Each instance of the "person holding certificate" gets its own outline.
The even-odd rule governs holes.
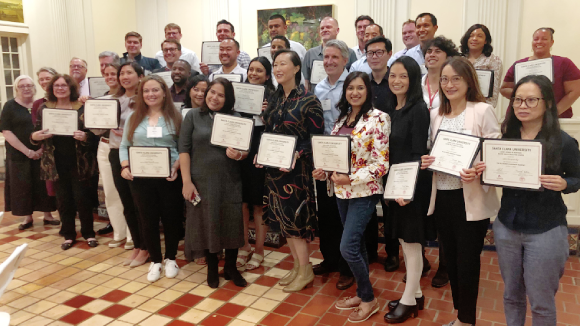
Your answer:
[[[179,144],[179,159],[181,163],[183,184],[182,196],[186,201],[186,214],[185,257],[190,261],[205,256],[208,265],[207,282],[209,287],[217,288],[219,284],[218,267],[218,254],[225,250],[224,276],[227,280],[232,279],[236,286],[245,287],[247,283],[235,266],[239,249],[244,243],[244,230],[242,212],[242,185],[240,161],[246,158],[248,153],[230,147],[226,148],[214,145],[210,142],[216,114],[239,116],[233,109],[235,101],[234,90],[231,82],[223,78],[217,78],[208,85],[205,100],[201,107],[188,112],[183,122]]]
[[[539,177],[544,191],[503,188],[500,211],[493,224],[494,236],[502,278],[505,284],[504,296],[504,307],[507,325],[522,325],[526,322],[527,296],[531,306],[533,325],[553,325],[557,324],[555,295],[559,289],[559,281],[563,274],[569,253],[568,234],[566,217],[567,209],[561,195],[577,192],[580,188],[580,154],[577,141],[561,129],[558,118],[559,107],[550,80],[544,76],[533,75],[522,78],[514,88],[508,112],[502,126],[502,138],[543,141],[545,173]],[[485,171],[485,163],[478,166],[478,173]]]
[[[557,103],[559,118],[571,118],[574,114],[571,106],[580,96],[580,70],[569,58],[553,55],[551,53],[551,48],[554,44],[554,40],[553,36],[555,32],[553,28],[543,27],[536,30],[533,35],[532,44],[532,56],[524,58],[515,62],[507,72],[500,90],[501,94],[508,99],[512,96],[514,85],[518,82],[516,79],[518,64],[523,64],[531,61],[551,58],[551,62],[543,62],[540,67],[520,67],[520,74],[526,75],[530,74],[545,74],[552,81],[555,99]]]
[[[432,189],[428,215],[434,215],[437,226],[439,241],[444,251],[452,293],[454,307],[458,312],[458,318],[449,325],[461,326],[470,325],[476,322],[478,290],[480,271],[480,257],[491,216],[496,216],[499,208],[499,202],[495,187],[482,186],[478,180],[475,167],[460,171],[460,179],[454,175],[437,172],[433,173]],[[433,143],[439,130],[443,130],[485,138],[500,138],[500,130],[493,106],[486,103],[479,86],[476,72],[469,60],[463,57],[449,58],[442,66],[440,84],[441,107],[430,111],[431,121],[430,136]],[[435,157],[425,154],[421,159],[421,169],[426,169],[435,161]]]
[[[147,278],[151,283],[157,281],[161,276],[163,269],[167,278],[173,278],[179,273],[179,268],[175,260],[179,242],[183,233],[182,229],[183,209],[183,199],[181,195],[182,182],[178,172],[180,165],[178,158],[177,142],[182,120],[181,114],[175,109],[169,89],[161,77],[153,74],[142,79],[138,87],[135,109],[126,119],[119,151],[119,155],[121,163],[121,176],[132,183],[131,189],[139,216],[139,223],[142,230],[143,240],[151,261]],[[129,162],[129,146],[163,147],[169,149],[170,157],[158,158],[170,161],[171,169],[167,178],[151,177],[133,177],[130,164],[136,164],[140,162]],[[163,225],[165,240],[165,261],[161,252],[159,225],[160,218]]]
[[[311,135],[323,133],[324,128],[323,111],[320,103],[314,94],[307,92],[300,82],[301,61],[297,53],[291,50],[283,49],[274,54],[274,74],[280,86],[272,96],[263,117],[265,124],[265,132],[293,136],[297,137],[294,162],[291,170],[280,168],[266,168],[266,176],[264,196],[264,218],[280,225],[282,235],[286,237],[294,260],[294,268],[278,283],[284,287],[283,292],[296,292],[313,285],[314,276],[312,265],[309,261],[309,248],[308,243],[314,239],[314,232],[317,227],[316,214],[316,207],[312,175],[313,166],[311,142]]]
[[[342,255],[347,262],[356,280],[357,286],[356,296],[343,298],[335,304],[336,308],[342,310],[354,310],[349,316],[348,320],[354,323],[363,322],[379,311],[380,305],[373,292],[372,285],[369,278],[369,263],[363,235],[383,192],[383,186],[382,177],[387,173],[389,166],[389,147],[390,119],[388,114],[372,107],[372,88],[369,76],[363,72],[354,72],[349,74],[344,82],[342,95],[337,107],[341,113],[330,135],[340,135],[351,136],[351,174],[338,173],[326,174],[322,169],[313,170],[313,177],[319,180],[329,180],[330,186],[334,185],[334,190],[344,230],[341,238],[340,249]]]
[[[91,179],[97,170],[97,165],[95,152],[97,138],[92,132],[84,127],[84,106],[78,101],[79,95],[78,85],[72,77],[68,75],[55,74],[48,85],[46,92],[48,101],[39,108],[36,127],[30,138],[33,145],[43,145],[40,179],[55,181],[55,189],[58,209],[61,221],[61,229],[59,233],[66,239],[61,246],[61,250],[68,250],[74,245],[77,235],[75,228],[75,217],[78,213],[81,224],[81,234],[86,240],[89,247],[94,247],[98,246],[93,227],[93,217]],[[48,128],[43,129],[44,124],[49,125],[54,125],[53,121],[46,121],[50,118],[59,121],[52,115],[44,115],[44,109],[60,109],[62,117],[71,114],[75,123],[71,123],[71,119],[61,119],[61,124],[68,123],[64,127],[73,130],[72,135],[53,135]]]

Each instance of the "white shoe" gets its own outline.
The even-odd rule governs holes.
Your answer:
[[[126,250],[129,250],[134,249],[134,242],[132,241],[127,241],[124,246],[125,251]]]
[[[175,278],[177,275],[179,271],[179,268],[175,260],[173,260],[165,259],[165,276],[168,278]]]
[[[151,282],[154,282],[160,279],[162,272],[162,265],[161,263],[157,263],[151,262],[149,269],[148,275],[147,276],[147,280]]]
[[[108,243],[108,246],[111,248],[116,248],[121,246],[121,244],[126,240],[124,239],[120,240],[113,240]]]

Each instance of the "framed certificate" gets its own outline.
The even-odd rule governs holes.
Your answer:
[[[254,85],[247,83],[233,83],[234,92],[235,96],[235,101],[234,110],[238,112],[242,112],[251,114],[256,115],[260,115],[262,112],[262,105],[264,98],[265,87],[262,85]]]
[[[405,163],[396,164],[389,166],[389,173],[387,178],[387,182],[385,186],[384,199],[391,200],[395,200],[399,198],[406,200],[413,201],[421,163],[417,161]]]
[[[258,56],[263,56],[267,58],[271,63],[272,61],[271,50],[271,46],[269,46],[267,47],[258,48],[257,50],[258,54]]]
[[[183,106],[183,102],[174,102],[174,106],[176,110],[180,111],[182,106]]]
[[[484,97],[489,98],[493,97],[494,81],[494,71],[492,70],[476,70],[479,82],[480,88],[481,91],[484,96]]]
[[[87,100],[84,105],[84,123],[86,128],[103,129],[116,129],[119,127],[119,123],[121,110],[119,101],[116,99],[94,99],[90,100]]]
[[[515,78],[514,82],[516,83],[522,78],[529,75],[543,75],[550,79],[553,84],[554,80],[553,63],[552,58],[547,58],[543,59],[538,59],[524,62],[516,63],[514,68]]]
[[[311,139],[312,145],[314,165],[316,169],[320,168],[331,173],[335,171],[339,173],[350,174],[351,166],[351,140],[350,136],[326,135],[312,135]]]
[[[160,76],[165,82],[167,84],[168,88],[171,88],[173,84],[173,81],[171,77],[171,71],[165,71],[167,72],[162,72],[154,73],[152,74]]]
[[[129,164],[131,173],[134,177],[147,178],[166,178],[170,176],[171,170],[170,152],[169,147],[141,146],[131,146],[128,148],[129,154]]]
[[[434,156],[435,160],[429,168],[431,170],[448,174],[460,177],[460,172],[464,169],[470,168],[480,148],[480,137],[442,130],[439,130],[437,134],[431,150],[430,156]]]
[[[110,87],[106,84],[105,79],[104,77],[90,77],[88,78],[89,90],[89,96],[92,98],[100,97],[105,95],[110,89]]]
[[[486,169],[482,174],[481,179],[481,183],[487,185],[533,190],[543,190],[539,177],[544,173],[544,160],[543,145],[541,141],[529,140],[484,139],[482,143],[481,159],[486,165]]]
[[[217,146],[226,147],[231,147],[243,151],[249,151],[250,149],[254,123],[254,119],[238,117],[230,115],[217,113],[214,117],[210,143]]]
[[[317,84],[319,83],[327,77],[327,74],[324,68],[324,65],[322,60],[314,60],[312,64],[311,74],[310,79],[310,84]]]
[[[297,141],[297,136],[269,133],[264,132],[262,134],[257,156],[256,163],[265,166],[277,168],[284,168],[290,170],[294,160]]]
[[[202,44],[201,62],[208,64],[217,64],[221,65],[221,61],[219,59],[219,46],[221,42],[217,41],[203,41]]]
[[[187,114],[191,109],[192,108],[182,108],[181,111],[183,118],[184,120]]]
[[[78,121],[78,111],[69,109],[57,109],[43,108],[42,111],[42,129],[48,129],[48,134],[58,135],[73,136],[74,132],[75,131],[79,130]]]
[[[235,82],[239,83],[243,82],[243,75],[239,74],[215,74],[213,75],[213,79],[212,81],[218,78],[223,78],[228,80],[231,82]]]

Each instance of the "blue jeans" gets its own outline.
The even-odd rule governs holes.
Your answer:
[[[553,325],[557,324],[556,314],[555,297],[559,287],[559,281],[563,274],[569,253],[569,248],[567,236],[568,232],[566,226],[559,226],[539,234],[526,234],[509,229],[497,219],[493,223],[494,236],[501,274],[505,284],[504,299],[504,309],[508,326],[523,326],[526,320],[526,294],[529,299],[532,313],[532,326],[538,326]]]
[[[374,195],[366,197],[347,199],[341,199],[337,198],[338,207],[344,229],[340,245],[340,249],[342,256],[348,264],[356,280],[358,286],[357,291],[357,295],[364,302],[370,302],[374,300],[374,295],[371,283],[369,277],[369,265],[365,242],[363,235],[366,228],[373,214],[375,207],[380,199],[381,195]]]

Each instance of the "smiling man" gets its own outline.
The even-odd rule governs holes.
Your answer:
[[[213,82],[214,75],[219,74],[238,74],[242,75],[242,82],[246,81],[247,75],[247,70],[241,67],[238,62],[238,57],[240,53],[239,47],[239,43],[235,40],[231,38],[226,38],[220,43],[219,52],[219,58],[222,66],[209,76],[209,80]]]
[[[191,75],[191,67],[188,62],[182,59],[178,59],[175,63],[172,64],[171,73],[171,77],[173,84],[170,89],[171,96],[174,102],[184,102],[186,94],[186,84],[188,79]]]
[[[181,59],[187,61],[194,70],[200,71],[199,64],[199,60],[195,52],[182,46],[180,50],[181,54],[174,60]],[[166,40],[174,40],[181,44],[182,37],[181,30],[180,26],[174,23],[170,23],[165,26],[164,31]],[[162,50],[157,52],[155,57],[159,62],[163,66],[168,66],[168,64],[165,58],[165,53],[162,48]],[[169,67],[168,71],[172,68]]]
[[[165,72],[172,71],[173,64],[179,60],[182,54],[182,48],[181,44],[177,41],[173,39],[167,39],[161,43],[161,46],[165,63],[167,65],[154,71],[154,73],[161,72]]]
[[[136,32],[130,32],[125,35],[125,45],[127,52],[123,53],[123,58],[121,58],[121,64],[128,61],[135,61],[141,65],[144,69],[151,72],[162,67],[157,59],[151,58],[146,57],[141,54],[142,42],[142,38],[140,34]]]
[[[413,53],[417,53],[417,58],[413,57],[419,65],[422,65],[422,74],[427,73],[424,67],[425,59],[424,61],[423,51],[426,43],[433,39],[438,28],[437,21],[436,17],[430,13],[422,13],[417,16],[415,22],[416,34],[420,43],[414,47],[408,50],[409,54]],[[421,55],[419,56],[419,52]]]
[[[351,49],[355,52],[358,61],[359,60],[364,57],[365,49],[364,51],[366,40],[365,42],[365,37],[366,29],[369,25],[374,24],[374,20],[369,16],[365,15],[361,15],[355,20],[355,24],[356,34],[358,40],[358,44]]]
[[[83,59],[73,57],[70,62],[69,69],[69,73],[72,78],[79,84],[79,96],[89,96],[89,90],[88,79],[86,78],[87,70],[87,62]]]
[[[284,16],[277,14],[269,17],[268,24],[268,29],[271,42],[264,45],[264,47],[272,46],[273,39],[277,36],[286,36],[287,31],[288,27],[286,24],[286,20]],[[290,49],[296,52],[299,56],[302,61],[307,51],[301,43],[290,40],[289,39]]]
[[[233,24],[226,20],[221,20],[217,23],[216,30],[216,37],[220,43],[226,39],[234,39],[235,35],[234,28]],[[238,51],[237,61],[239,66],[244,69],[247,69],[251,61],[251,57],[246,52],[239,50],[239,44],[237,41],[239,53]],[[207,76],[217,71],[220,67],[220,65],[209,65],[205,63],[200,63],[200,68],[201,72]]]
[[[405,56],[409,56],[412,58],[420,65],[424,63],[423,54],[422,56],[421,48],[417,46],[420,44],[416,31],[415,21],[410,19],[403,23],[402,30],[402,37],[405,48],[402,50],[394,54],[389,60],[388,64],[389,68],[393,62],[400,57]]]
[[[368,63],[368,59],[366,55],[359,59],[351,65],[349,72],[360,71],[364,72],[370,75],[372,71]],[[364,39],[365,45],[369,40],[379,36],[383,36],[383,30],[381,26],[376,24],[372,24],[367,26],[365,32]]]

